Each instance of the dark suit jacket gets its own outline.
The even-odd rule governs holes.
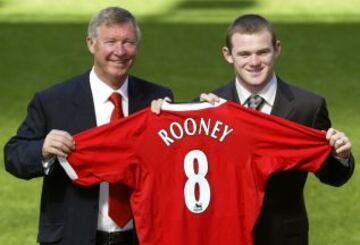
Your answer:
[[[74,186],[59,164],[55,163],[53,168],[49,175],[45,175],[41,159],[41,150],[45,136],[53,129],[61,129],[73,134],[96,126],[96,120],[92,96],[89,81],[89,72],[67,81],[60,83],[34,95],[28,107],[28,115],[18,130],[17,134],[9,140],[4,149],[6,170],[19,178],[28,179],[43,176],[43,182],[38,240],[41,243],[46,243],[66,245],[81,245],[94,244],[97,226],[99,185],[88,187]],[[149,105],[152,100],[166,96],[173,98],[172,92],[168,89],[129,75],[129,84],[128,88],[129,98],[129,115]]]
[[[275,174],[268,180],[263,207],[254,231],[255,245],[304,245],[308,244],[308,223],[303,194],[303,189],[308,173],[294,170]],[[289,84],[278,78],[278,87],[274,105],[271,114],[311,127],[325,130],[329,128],[331,124],[324,98]],[[330,156],[316,175],[322,182],[335,186],[339,186],[345,183],[352,175],[354,168],[354,158],[351,156],[349,167],[345,167],[334,158]],[[220,97],[240,103],[235,86],[235,81],[230,81],[232,82],[212,92]]]

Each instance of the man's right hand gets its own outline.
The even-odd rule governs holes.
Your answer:
[[[172,102],[170,98],[166,97],[165,97],[161,99],[153,100],[151,103],[151,110],[154,114],[159,115],[161,110],[162,104],[163,106],[164,101],[168,102]]]
[[[200,96],[200,101],[205,102],[212,103],[210,104],[215,104],[215,103],[220,101],[220,98],[216,95],[212,93],[207,93],[209,94],[203,93]]]
[[[55,156],[67,157],[67,154],[74,150],[75,148],[75,142],[73,138],[68,132],[54,129],[49,132],[45,138],[44,143],[42,149],[42,156],[44,161],[48,161],[51,158]]]

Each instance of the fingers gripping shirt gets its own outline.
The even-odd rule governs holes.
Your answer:
[[[231,102],[223,101],[214,106],[206,103],[173,105],[165,104],[160,116],[153,114],[148,108],[123,120],[86,131],[75,136],[76,150],[60,162],[76,184],[91,185],[104,181],[113,183],[120,182],[132,188],[131,202],[140,243],[149,245],[173,244],[180,245],[187,244],[191,245],[204,244],[211,245],[226,244],[253,245],[252,231],[262,205],[266,181],[273,172],[295,169],[314,172],[319,169],[331,150],[323,132],[290,122],[286,120],[247,109]]]

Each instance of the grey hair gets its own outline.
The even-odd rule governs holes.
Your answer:
[[[97,36],[97,28],[101,25],[105,23],[106,25],[117,24],[131,23],[135,26],[136,30],[136,38],[137,44],[140,40],[141,36],[141,32],[139,27],[135,18],[128,10],[118,7],[107,7],[99,12],[91,18],[91,19],[88,26],[88,37],[94,40]]]

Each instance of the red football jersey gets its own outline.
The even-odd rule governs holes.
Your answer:
[[[262,205],[266,182],[270,175],[275,172],[296,169],[314,172],[319,169],[331,150],[323,132],[282,119],[245,108],[235,103],[223,100],[214,106],[207,103],[193,104],[165,104],[160,116],[154,114],[147,108],[125,119],[83,132],[75,136],[76,149],[66,160],[62,159],[61,163],[71,178],[77,183],[83,185],[91,185],[104,181],[112,183],[122,183],[132,188],[131,202],[140,244],[145,245],[197,245],[201,244],[212,245],[226,244],[241,245],[249,245],[253,243],[252,232]]]

